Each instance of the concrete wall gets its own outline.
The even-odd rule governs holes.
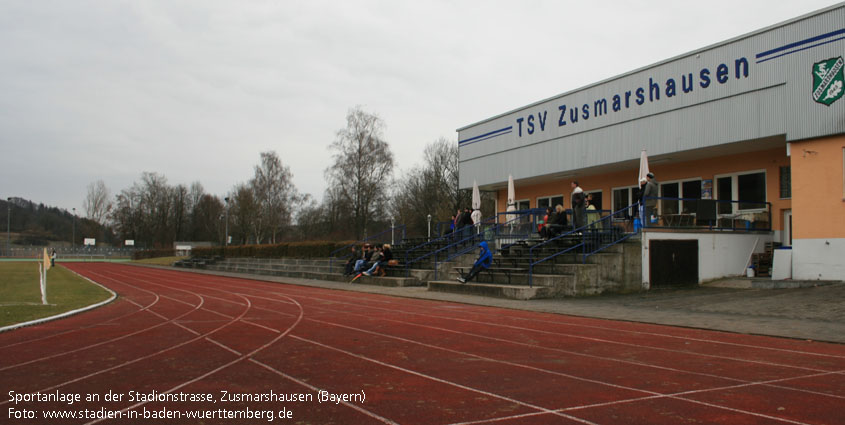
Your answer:
[[[685,233],[673,232],[645,231],[643,235],[642,252],[642,283],[644,289],[650,289],[650,278],[649,241],[654,240],[697,240],[699,251],[699,282],[726,277],[743,275],[752,253],[759,253],[764,251],[766,242],[772,242],[773,234],[767,233],[700,232],[696,233],[689,232]]]

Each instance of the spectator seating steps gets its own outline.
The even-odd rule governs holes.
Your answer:
[[[431,291],[456,293],[474,295],[522,300],[549,298],[554,296],[553,288],[546,286],[540,286],[536,285],[532,287],[525,285],[492,284],[476,282],[471,282],[463,284],[454,280],[447,281],[432,281],[428,282],[428,289]]]
[[[195,267],[215,271],[249,274],[265,276],[272,276],[345,282],[349,282],[353,277],[343,275],[343,264],[334,264],[334,271],[330,272],[330,259],[294,259],[290,258],[272,259],[244,258],[230,258],[211,264],[206,264]],[[403,267],[401,276],[396,270],[389,271],[390,275],[383,277],[371,277],[363,276],[354,283],[361,283],[385,286],[422,286],[421,282],[416,276],[405,277]]]

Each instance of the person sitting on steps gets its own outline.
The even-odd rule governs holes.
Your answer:
[[[389,244],[385,244],[380,248],[381,255],[373,264],[371,268],[363,272],[364,275],[369,276],[376,274],[380,276],[384,276],[386,274],[383,268],[389,261],[393,259],[392,252]]]
[[[472,279],[480,272],[489,268],[492,263],[492,254],[486,241],[482,241],[479,245],[480,249],[479,257],[474,264],[472,268],[466,276],[456,278],[458,281],[463,284]]]
[[[373,251],[371,245],[365,243],[361,259],[357,260],[353,269],[353,274],[357,274],[365,267],[366,263],[370,261],[373,254]]]

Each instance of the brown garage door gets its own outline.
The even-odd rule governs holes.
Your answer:
[[[652,287],[672,287],[698,284],[699,269],[698,257],[698,240],[650,240],[649,247],[650,283]]]

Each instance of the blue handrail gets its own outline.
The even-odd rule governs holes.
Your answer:
[[[612,226],[605,226],[605,222],[610,223],[614,217],[624,216],[624,213],[631,209],[635,212],[640,204],[636,203],[627,207],[621,209],[609,215],[567,232],[565,232],[542,243],[532,246],[529,250],[529,278],[528,276],[529,287],[533,287],[533,270],[536,265],[570,252],[579,248],[583,248],[581,253],[583,253],[582,262],[586,262],[587,257],[618,243],[631,236],[627,235],[622,239],[612,242],[606,246],[602,246],[589,253],[587,251],[588,241],[597,241],[596,234],[601,234],[595,230],[604,227],[612,229]],[[574,245],[554,253],[544,258],[534,261],[534,253],[536,249],[540,248],[560,239],[572,237],[573,236],[580,236],[580,242]],[[588,210],[588,212],[601,213],[601,212]]]
[[[492,222],[495,223],[497,217],[492,216],[482,220],[480,224],[469,225],[458,229],[454,232],[423,243],[405,251],[405,256],[404,263],[406,272],[406,276],[410,276],[410,266],[430,256],[433,252],[428,252],[418,257],[408,260],[409,253],[428,246],[441,243],[448,240],[458,238],[469,230],[471,232],[473,227],[488,225]],[[446,246],[449,247],[456,245],[454,244],[450,244]],[[435,251],[438,252],[442,250],[442,249]]]
[[[432,253],[434,256],[434,278],[437,279],[438,269],[438,263],[443,263],[448,262],[457,257],[465,254],[476,248],[476,244],[472,243],[466,244],[469,246],[462,249],[457,249],[455,253],[440,261],[437,258],[437,254],[444,251],[448,252],[451,248],[467,242],[476,238],[480,240],[484,240],[485,233],[492,232],[492,236],[497,239],[503,236],[499,233],[504,229],[509,227],[518,221],[523,220],[525,216],[529,214],[531,210],[523,210],[508,213],[518,216],[503,223],[499,223],[492,227],[480,231],[476,234],[443,248]],[[508,234],[507,237],[513,237],[513,234]],[[492,253],[495,248],[491,248]]]

